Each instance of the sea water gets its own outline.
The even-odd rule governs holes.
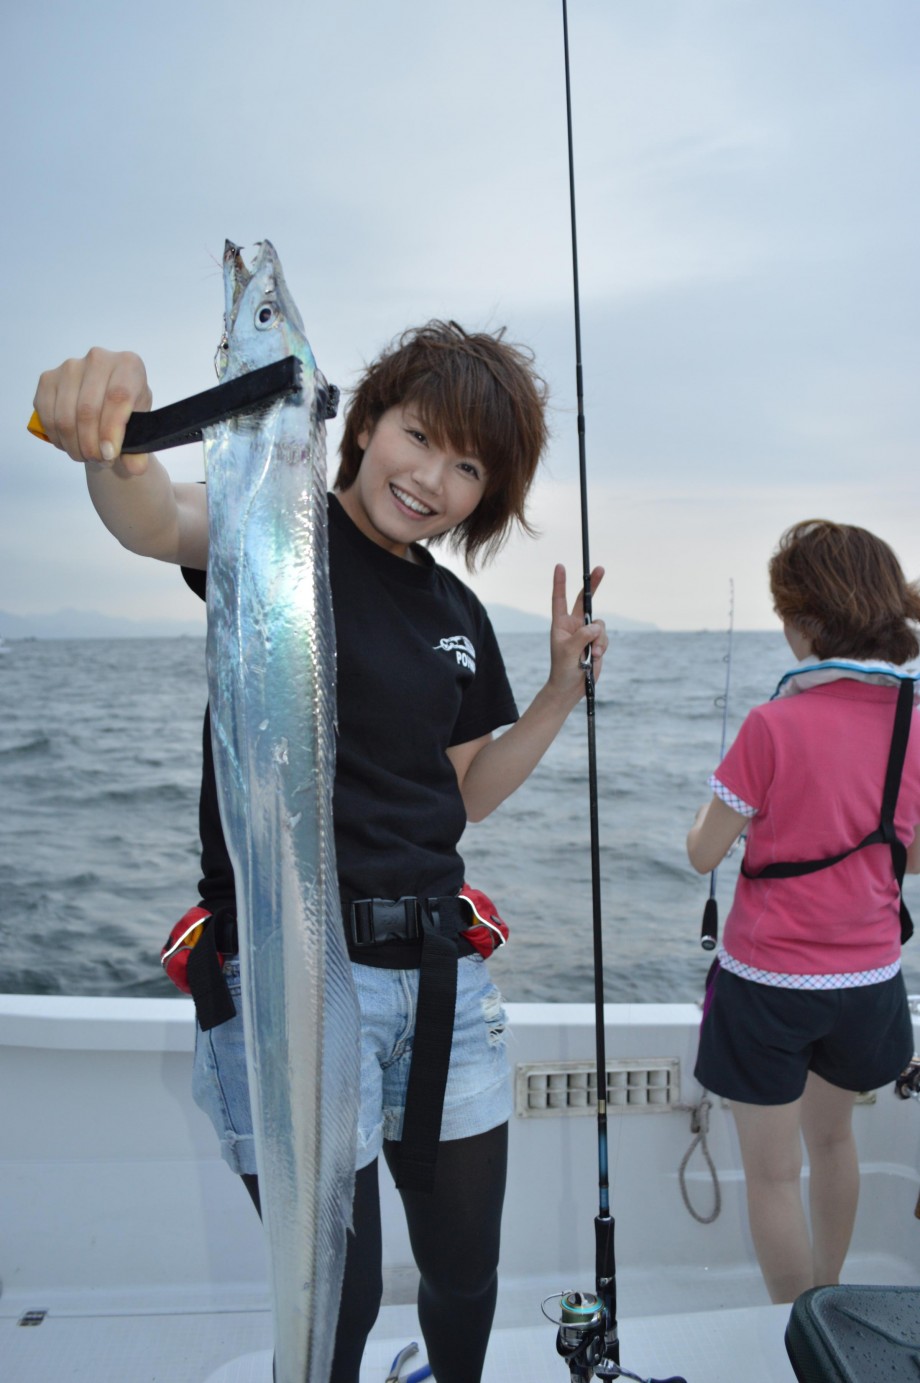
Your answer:
[[[94,995],[174,995],[157,961],[170,926],[198,899],[197,812],[206,685],[203,638],[11,641],[0,665],[0,991]],[[610,1001],[697,1000],[711,959],[699,946],[700,921],[710,885],[687,864],[684,841],[697,807],[711,796],[705,780],[720,758],[727,646],[726,633],[614,633],[596,698],[599,881],[606,996]],[[583,704],[574,713],[530,780],[487,821],[469,827],[462,843],[469,881],[492,897],[511,929],[512,943],[492,960],[493,974],[508,1001],[586,1001],[593,998],[593,900],[586,716]],[[729,742],[749,707],[768,698],[791,659],[780,632],[734,634],[728,712]],[[512,634],[499,638],[521,710],[545,679],[549,638],[542,634]],[[717,897],[723,919],[730,903],[740,851],[718,870]],[[920,940],[903,953],[908,989],[920,992]],[[908,905],[920,916],[920,879],[906,881]]]

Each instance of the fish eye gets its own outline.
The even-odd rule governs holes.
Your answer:
[[[274,321],[276,317],[276,308],[270,303],[264,302],[258,309],[255,315],[255,324],[258,329],[267,329]]]

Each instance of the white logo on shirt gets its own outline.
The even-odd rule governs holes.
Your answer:
[[[442,638],[434,647],[435,649],[455,654],[457,663],[475,673],[476,667],[476,654],[475,649],[468,637],[461,635]]]

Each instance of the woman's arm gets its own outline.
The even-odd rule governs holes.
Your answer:
[[[207,513],[204,487],[191,484],[175,484],[154,455],[120,455],[125,428],[132,412],[149,410],[152,400],[142,359],[130,352],[112,352],[93,347],[83,359],[71,359],[41,376],[33,403],[50,442],[84,465],[90,497],[105,526],[125,547],[138,554],[202,569],[207,565]]]
[[[914,837],[907,849],[907,857],[906,872],[914,874],[920,873],[920,826],[915,831]]]
[[[691,865],[701,874],[710,873],[718,866],[749,823],[749,818],[731,808],[715,794],[709,803],[700,808],[687,838],[687,851]]]
[[[580,662],[586,646],[591,643],[595,682],[599,676],[608,640],[602,620],[585,625],[581,593],[569,614],[566,596],[564,566],[555,567],[553,583],[551,641],[551,666],[549,679],[517,722],[495,739],[491,734],[447,750],[455,769],[469,821],[482,821],[526,780],[554,740],[571,711],[585,693],[585,674]],[[592,594],[603,578],[603,568],[596,568],[591,577]]]
[[[147,466],[142,473],[130,473],[122,468],[123,456],[110,465],[86,462],[86,479],[92,502],[103,523],[125,548],[140,555],[203,570],[207,567],[208,543],[207,499],[204,485],[173,483],[168,473],[153,454],[146,456]]]

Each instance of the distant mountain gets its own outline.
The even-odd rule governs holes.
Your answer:
[[[205,631],[204,621],[182,621],[163,619],[134,619],[112,616],[97,612],[69,608],[46,614],[21,616],[0,610],[0,637],[10,640],[28,638],[68,639],[91,638],[99,639],[133,637],[144,638],[189,636],[203,638]],[[550,618],[500,604],[488,604],[487,609],[496,632],[500,634],[544,632],[550,628]],[[652,631],[658,626],[614,615],[606,617],[609,630]]]
[[[608,614],[604,611],[604,617],[608,630],[623,632],[659,632],[659,626],[651,622],[638,620],[615,614]]]
[[[501,604],[488,603],[486,606],[489,617],[496,633],[519,633],[542,632],[550,628],[550,620],[545,616],[534,614]]]
[[[550,624],[548,616],[537,615],[500,604],[488,603],[487,610],[491,621],[496,632],[500,634],[540,632],[548,631]],[[604,616],[609,631],[657,631],[657,625],[606,612]]]
[[[98,612],[69,609],[63,609],[53,613],[21,616],[0,610],[0,636],[7,639],[38,638],[60,639],[137,637],[142,638],[191,636],[202,638],[206,632],[204,622],[149,619],[140,620],[106,615]]]

